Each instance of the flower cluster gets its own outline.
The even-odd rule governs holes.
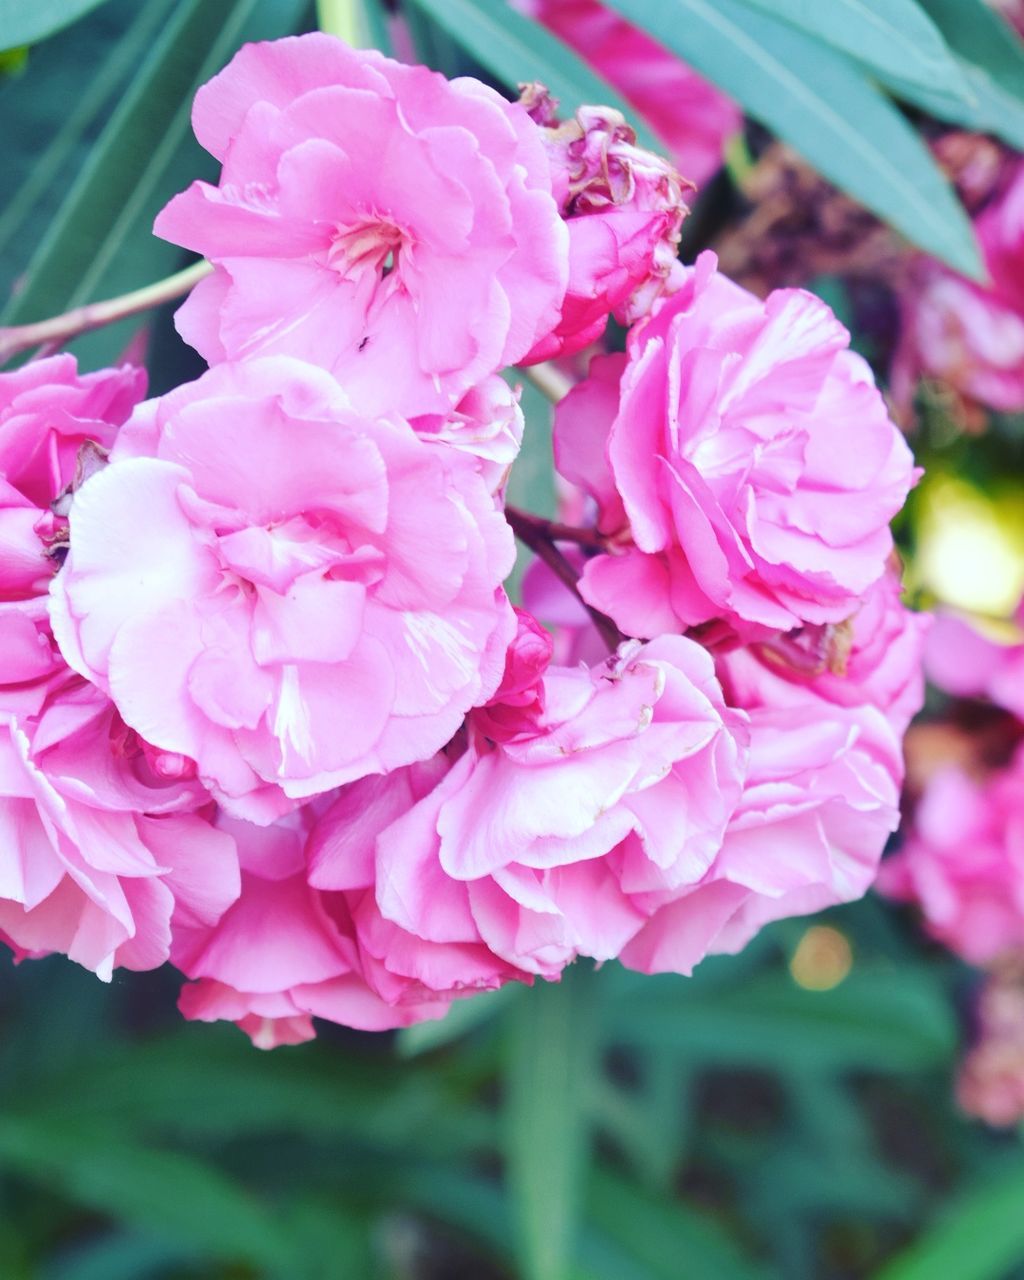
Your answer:
[[[737,950],[766,921],[860,896],[897,821],[902,734],[921,697],[922,621],[901,606],[888,527],[917,474],[868,371],[825,304],[796,290],[758,300],[723,277],[709,254],[687,269],[675,260],[688,185],[609,109],[585,108],[563,125],[539,86],[512,104],[473,79],[453,80],[312,35],[244,48],[195,98],[194,131],[223,167],[217,186],[196,182],[159,214],[157,233],[207,256],[212,268],[177,314],[178,329],[211,366],[199,379],[146,402],[140,374],[128,368],[81,376],[63,355],[0,376],[0,827],[0,935],[20,958],[61,951],[100,974],[172,962],[188,979],[180,1004],[187,1018],[234,1020],[262,1047],[310,1038],[313,1016],[375,1030],[442,1015],[455,998],[515,981],[553,980],[578,957],[686,974],[710,951]],[[505,482],[524,433],[517,397],[499,372],[591,344],[612,315],[631,326],[625,355],[599,357],[556,414],[557,467],[576,490],[577,527],[555,526],[505,506]],[[507,598],[515,532],[545,555],[526,591],[556,635]]]

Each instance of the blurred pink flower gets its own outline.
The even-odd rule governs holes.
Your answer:
[[[973,625],[969,618],[943,611],[937,614],[925,651],[925,667],[929,679],[948,694],[963,698],[987,698],[1024,722],[1024,636],[1015,640],[995,640]],[[1024,609],[1018,609],[1019,620],[1024,621]]]
[[[105,696],[69,672],[35,686],[31,708],[23,690],[16,699],[0,691],[0,930],[22,955],[62,952],[108,981],[114,965],[135,969],[155,968],[169,957],[172,927],[212,924],[238,895],[238,868],[234,842],[195,811],[209,800],[186,761],[153,750],[128,731]]]
[[[739,798],[745,759],[745,717],[725,708],[708,653],[683,637],[666,637],[643,647],[633,642],[596,669],[548,668],[539,690],[530,687],[547,658],[547,647],[534,629],[522,624],[502,692],[485,712],[471,714],[462,754],[438,764],[444,776],[401,816],[382,828],[375,845],[375,864],[362,867],[361,881],[376,884],[375,908],[356,921],[365,950],[377,952],[383,970],[442,993],[496,985],[508,977],[555,977],[579,954],[603,960],[616,956],[657,908],[703,878],[718,855],[725,826]],[[336,859],[333,866],[313,865],[312,880],[320,888],[351,888],[352,864]]]
[[[227,67],[197,92],[192,120],[198,140],[224,165],[218,187],[198,182],[172,200],[155,221],[156,234],[206,255],[218,269],[198,286],[176,316],[181,335],[211,362],[278,352],[313,361],[335,374],[360,412],[401,412],[405,417],[447,411],[480,379],[519,359],[556,323],[566,282],[566,232],[551,194],[549,168],[539,130],[522,110],[474,79],[448,80],[424,68],[404,66],[372,51],[353,50],[329,35],[313,34],[243,47]]]
[[[364,1030],[384,1030],[445,1013],[448,1006],[443,1000],[409,1001],[392,1008],[371,991],[361,976],[361,965],[345,898],[343,894],[321,894],[306,882],[306,843],[313,820],[309,806],[265,828],[221,816],[217,825],[237,842],[242,869],[241,895],[218,922],[202,922],[176,929],[171,960],[192,980],[181,991],[179,1006],[186,1018],[203,1021],[227,1020],[235,1022],[264,1050],[313,1038],[312,1016]]]
[[[934,260],[922,257],[916,261],[911,281],[901,300],[902,328],[892,375],[894,396],[901,407],[909,406],[918,377],[925,376],[941,379],[961,394],[995,410],[1013,413],[1024,409],[1024,164],[1020,164],[1007,190],[984,208],[974,224],[991,284],[986,286],[961,277]]]
[[[657,299],[677,282],[681,268],[677,256],[682,221],[687,211],[684,195],[685,183],[665,160],[637,145],[634,131],[617,111],[604,107],[581,107],[572,121],[543,130],[553,171],[554,190],[569,231],[569,280],[558,326],[533,347],[523,364],[572,354],[602,336],[610,314],[629,325],[648,313]],[[548,114],[546,91],[528,85],[523,99],[541,119]]]
[[[535,17],[583,57],[629,101],[670,150],[677,168],[687,179],[702,185],[721,167],[724,145],[743,126],[740,108],[652,38],[595,0],[519,0],[520,7]]]
[[[1009,766],[980,781],[951,766],[939,771],[929,781],[914,814],[912,829],[900,849],[884,863],[877,883],[883,892],[898,900],[914,903],[921,910],[928,933],[972,964],[986,964],[1024,946],[1024,755],[1018,754]]]
[[[741,801],[727,829],[722,850],[700,882],[658,911],[622,952],[622,963],[645,972],[690,972],[706,953],[739,952],[765,923],[861,898],[873,882],[887,838],[899,821],[898,799],[903,770],[898,741],[880,713],[872,708],[828,707],[807,697],[802,705],[757,709],[750,713],[751,744],[750,765]]]
[[[470,457],[426,443],[402,420],[366,420],[351,412],[341,389],[325,371],[283,356],[216,368],[147,406],[123,430],[109,466],[80,489],[71,508],[71,550],[52,590],[51,613],[61,651],[74,668],[111,694],[126,722],[158,747],[195,759],[202,780],[235,816],[270,822],[300,799],[352,779],[430,756],[452,737],[468,708],[496,688],[514,619],[500,584],[512,566],[511,534]]]
[[[569,477],[587,486],[600,507],[600,530],[616,536],[616,553],[589,559],[580,584],[583,597],[630,635],[648,636],[722,619],[750,639],[802,625],[838,623],[856,611],[861,596],[883,575],[892,543],[888,526],[916,477],[909,449],[889,417],[866,362],[847,349],[849,335],[822,301],[800,290],[777,290],[763,302],[716,273],[714,254],[706,253],[686,275],[684,286],[630,333],[627,356],[596,365],[596,386],[584,381],[557,407],[556,452],[560,467],[572,458]],[[615,369],[622,369],[617,397],[612,389]]]

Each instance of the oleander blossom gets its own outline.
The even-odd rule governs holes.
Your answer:
[[[481,379],[520,359],[557,321],[566,283],[566,231],[551,193],[551,179],[540,131],[522,110],[472,78],[450,81],[424,68],[401,65],[373,51],[354,50],[331,36],[317,33],[243,47],[228,66],[198,91],[192,115],[196,137],[223,165],[218,187],[198,181],[164,208],[154,226],[158,235],[204,254],[217,269],[196,287],[175,318],[180,332],[209,362],[277,352],[320,364],[342,381],[353,404],[367,414],[396,411],[407,417],[448,411]]]
[[[871,707],[832,707],[806,699],[802,705],[757,708],[750,712],[750,763],[742,798],[725,834],[721,852],[698,885],[658,911],[621,953],[622,963],[645,972],[689,972],[705,954],[739,952],[764,925],[776,920],[810,913],[862,897],[874,881],[887,839],[898,823],[902,762],[898,740],[880,713]]]
[[[1004,193],[985,207],[973,223],[990,283],[985,286],[957,274],[933,259],[917,258],[911,282],[901,296],[901,333],[892,373],[894,395],[903,410],[909,408],[917,380],[922,376],[941,379],[964,397],[998,411],[1017,412],[1024,410],[1024,164],[1018,164],[1013,178]]]
[[[838,624],[810,625],[719,655],[718,670],[730,705],[745,708],[807,705],[809,697],[844,706],[871,705],[884,714],[900,739],[924,702],[923,656],[933,618],[907,609],[901,602],[899,577],[890,571],[868,590],[861,604],[849,618]]]
[[[883,864],[877,885],[892,898],[914,904],[921,911],[926,932],[972,964],[987,965],[1024,947],[1024,755],[1019,751],[1009,765],[981,779],[950,765],[933,774],[915,810],[912,829],[898,851]]]
[[[73,355],[55,355],[0,374],[0,643],[5,651],[15,645],[16,615],[24,616],[26,610],[4,609],[5,603],[45,597],[56,563],[51,553],[65,528],[59,498],[97,464],[113,443],[117,431],[145,392],[145,371],[129,366],[80,375]]]
[[[595,0],[516,0],[520,6],[578,52],[634,106],[668,148],[679,171],[698,184],[704,184],[721,167],[725,145],[742,128],[742,114],[738,106],[650,36]]]
[[[220,816],[217,825],[237,843],[241,868],[241,894],[217,922],[194,922],[175,930],[172,962],[192,980],[182,988],[178,1008],[191,1020],[236,1022],[260,1049],[298,1043],[314,1038],[313,1016],[362,1030],[384,1030],[443,1015],[449,1006],[443,1000],[408,1000],[398,1007],[387,1004],[369,988],[361,975],[361,964],[345,895],[320,893],[306,882],[307,843],[314,820],[311,805],[265,828]]]
[[[470,705],[486,699],[498,684],[514,619],[501,585],[514,560],[511,534],[472,458],[425,442],[400,418],[367,420],[354,413],[336,382],[322,370],[284,356],[220,366],[142,408],[123,429],[108,466],[77,492],[70,512],[71,550],[52,588],[51,615],[61,650],[71,666],[111,695],[125,721],[151,744],[195,760],[200,777],[232,815],[267,823],[301,799],[367,773],[391,769],[431,755],[453,737]]]
[[[168,960],[173,929],[213,924],[238,895],[238,864],[233,839],[214,829],[200,810],[209,800],[186,761],[154,750],[125,727],[107,698],[68,671],[29,688],[0,691],[0,933],[20,956],[61,952],[109,981],[114,966],[148,970]]]
[[[524,358],[524,364],[571,354],[601,337],[611,313],[623,324],[631,324],[647,314],[660,296],[671,290],[681,271],[677,256],[682,222],[686,213],[685,190],[688,185],[663,158],[637,145],[635,133],[617,110],[587,106],[579,108],[573,120],[543,128],[552,168],[554,191],[569,232],[569,279],[558,325]],[[541,85],[526,86],[522,100],[540,124],[552,118],[556,105]]]
[[[361,870],[339,858],[312,861],[311,880],[320,889],[375,887],[375,898],[355,914],[363,951],[377,956],[380,970],[370,982],[416,983],[445,995],[496,985],[510,977],[554,979],[578,955],[604,960],[617,956],[657,908],[697,883],[715,862],[727,823],[739,799],[745,762],[745,716],[726,709],[708,653],[684,637],[666,637],[646,645],[629,643],[596,669],[547,667],[551,642],[534,626],[523,623],[509,659],[505,684],[491,705],[468,717],[465,737],[438,766],[443,776],[421,799],[384,826]]]
[[[714,254],[704,253],[681,287],[630,333],[627,354],[600,361],[595,379],[582,382],[558,407],[556,461],[567,478],[583,484],[599,504],[599,528],[614,538],[614,552],[588,560],[581,581],[581,594],[629,635],[648,636],[722,619],[744,638],[764,638],[771,632],[844,621],[883,574],[893,544],[888,526],[916,478],[910,451],[888,415],[866,362],[848,350],[849,335],[822,301],[801,290],[777,290],[763,302],[717,273]]]

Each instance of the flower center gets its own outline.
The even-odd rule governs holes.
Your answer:
[[[392,222],[378,218],[349,226],[339,225],[327,250],[326,264],[345,278],[352,278],[366,271],[378,272],[384,278],[397,267],[400,252],[406,242],[404,232]]]

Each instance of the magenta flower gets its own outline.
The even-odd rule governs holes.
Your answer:
[[[34,687],[31,706],[23,689],[0,696],[0,931],[19,954],[38,955],[60,951],[108,981],[115,965],[139,970],[157,967],[169,957],[172,930],[184,925],[213,924],[238,894],[238,866],[234,842],[194,811],[209,799],[183,760],[156,752],[128,732],[106,697],[69,672]]]
[[[985,286],[961,277],[932,259],[918,258],[910,285],[901,300],[902,328],[892,376],[896,399],[908,407],[918,377],[940,378],[961,394],[988,407],[1005,412],[1024,411],[1024,165],[1020,165],[1006,192],[984,208],[974,224],[991,284]]]
[[[512,649],[504,691],[479,719],[472,714],[461,755],[438,764],[444,776],[397,820],[383,821],[375,845],[375,864],[362,867],[361,881],[376,886],[375,902],[355,916],[361,943],[391,980],[449,994],[533,975],[554,979],[578,954],[604,960],[617,956],[657,908],[702,879],[716,859],[727,822],[739,798],[744,766],[745,718],[726,709],[706,651],[679,636],[644,645],[629,644],[596,669],[549,668],[537,690],[528,677],[546,662],[546,647],[527,624]],[[311,879],[319,888],[352,888],[352,864],[314,862]]]
[[[62,652],[73,667],[112,695],[125,722],[158,747],[196,760],[200,777],[231,812],[265,823],[301,799],[367,773],[391,769],[431,755],[452,737],[467,709],[496,688],[514,619],[501,586],[514,558],[510,532],[472,458],[426,443],[402,420],[365,420],[352,412],[335,380],[319,369],[282,356],[216,368],[142,409],[123,431],[109,466],[82,486],[71,508],[71,551],[53,587],[51,613]]]
[[[380,999],[364,982],[344,894],[321,894],[307,884],[305,871],[306,843],[312,819],[309,807],[266,828],[221,817],[217,825],[237,841],[242,868],[241,895],[220,920],[176,929],[172,960],[192,980],[181,991],[179,1006],[186,1018],[203,1021],[235,1021],[261,1049],[297,1043],[313,1038],[312,1016],[364,1030],[385,1030],[445,1013],[447,1002],[426,1000],[393,1007]]]
[[[1009,766],[980,781],[951,766],[932,776],[915,811],[913,829],[897,853],[883,864],[878,887],[894,899],[914,903],[921,911],[927,932],[972,964],[986,964],[1024,947],[1024,756],[1019,753]]]
[[[397,411],[407,417],[447,411],[479,380],[520,358],[556,323],[566,283],[566,231],[558,214],[540,132],[522,110],[471,78],[451,82],[421,67],[404,66],[373,52],[355,51],[328,35],[311,34],[243,48],[197,95],[192,120],[198,140],[224,165],[218,187],[198,182],[170,202],[155,222],[157,234],[206,255],[218,267],[214,275],[200,283],[177,316],[179,331],[210,362],[269,353],[296,355],[333,372],[361,412]]]
[[[582,107],[571,122],[543,130],[552,166],[554,189],[569,230],[569,279],[558,326],[533,347],[523,364],[574,353],[602,336],[610,313],[627,325],[648,314],[659,297],[679,283],[681,268],[677,256],[682,221],[687,211],[684,182],[667,161],[637,145],[634,131],[617,111],[601,107]],[[535,116],[547,114],[546,97],[531,86],[524,96]]]
[[[587,483],[601,508],[600,528],[617,536],[619,554],[598,556],[587,563],[581,585],[583,596],[631,635],[646,636],[723,618],[742,635],[757,636],[802,625],[840,622],[856,610],[861,596],[882,576],[892,544],[888,526],[916,477],[910,451],[888,415],[866,363],[847,349],[849,336],[824,303],[802,290],[779,290],[763,302],[716,273],[714,254],[704,254],[681,288],[631,333],[616,396],[606,363],[595,387],[585,381],[558,406],[558,457],[575,456],[573,478]],[[626,525],[617,531],[620,499]]]
[[[888,837],[898,824],[902,762],[898,741],[881,715],[872,708],[828,708],[808,698],[804,704],[750,712],[751,744],[750,765],[743,796],[726,832],[722,850],[699,884],[659,910],[622,952],[622,963],[645,972],[690,972],[705,954],[740,951],[765,923],[861,898],[873,882]]]

